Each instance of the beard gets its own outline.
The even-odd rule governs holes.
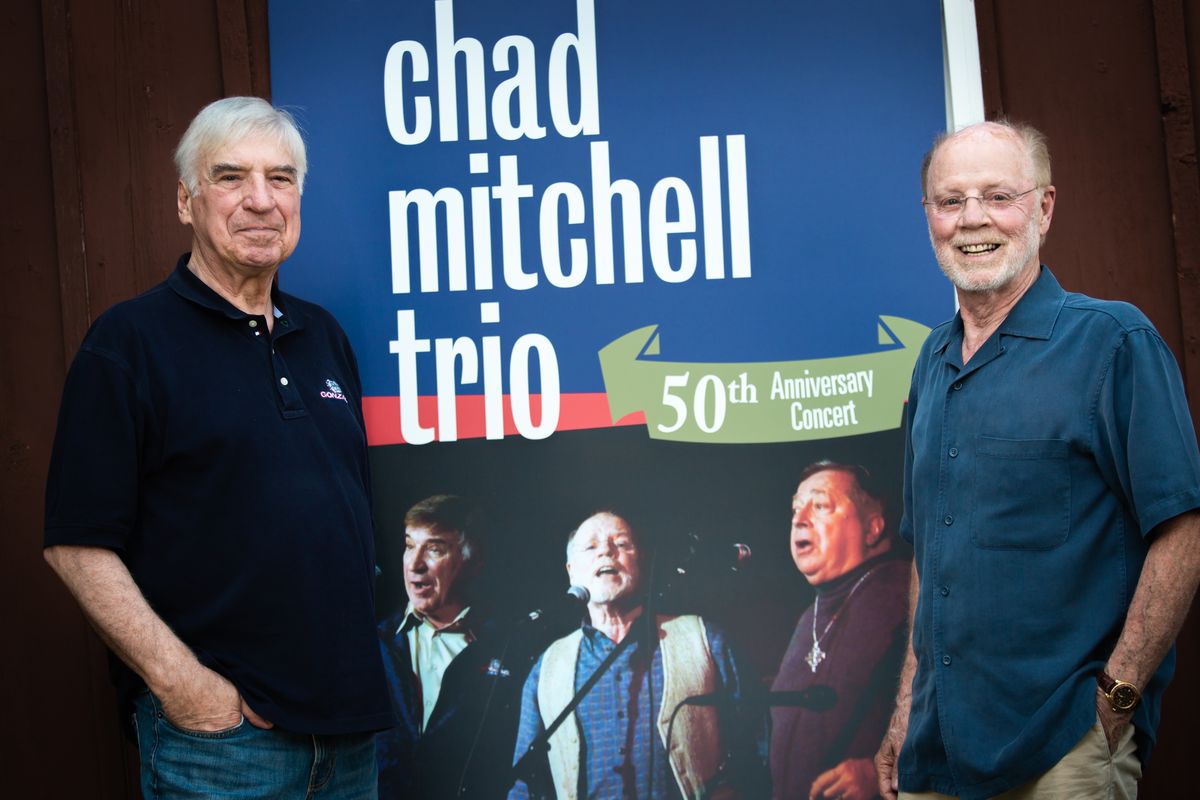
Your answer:
[[[1031,262],[1036,263],[1041,242],[1039,229],[1040,215],[1032,215],[1024,229],[1017,235],[1010,236],[1004,246],[1004,254],[999,263],[993,267],[964,267],[955,260],[961,254],[955,245],[948,242],[939,243],[933,240],[932,230],[930,235],[936,258],[943,273],[957,289],[966,292],[987,292],[999,290],[1010,284]]]
[[[604,605],[624,602],[635,595],[635,580],[630,576],[622,574],[618,580],[598,580],[589,582],[587,587],[590,592],[590,603]]]

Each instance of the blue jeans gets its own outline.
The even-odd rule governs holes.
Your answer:
[[[216,732],[188,732],[175,727],[166,719],[158,699],[146,691],[135,700],[135,721],[141,765],[141,783],[144,800],[206,800],[214,797],[241,800],[377,800],[377,766],[373,733],[321,736],[260,729],[243,719],[236,727]]]

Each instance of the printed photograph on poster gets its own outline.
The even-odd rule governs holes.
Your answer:
[[[930,327],[953,313],[953,299],[932,263],[920,205],[919,160],[945,122],[941,22],[936,4],[746,4],[561,0],[508,5],[466,0],[411,2],[271,6],[272,98],[299,118],[311,149],[304,238],[280,279],[287,290],[320,302],[342,322],[359,359],[373,475],[380,638],[399,726],[380,738],[381,797],[618,796],[806,796],[835,780],[869,782],[899,669],[910,552],[897,536],[903,440],[900,428],[912,365]],[[566,708],[593,672],[599,675],[575,708]],[[588,602],[567,599],[572,585],[588,590]]]

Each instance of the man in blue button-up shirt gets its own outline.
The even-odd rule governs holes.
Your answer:
[[[877,757],[882,793],[888,797],[1020,797],[1131,797],[1151,751],[1165,687],[1175,666],[1172,645],[1196,589],[1200,568],[1200,459],[1177,365],[1158,333],[1137,308],[1065,292],[1039,260],[1039,247],[1050,226],[1056,198],[1044,136],[1025,126],[987,122],[937,140],[923,167],[923,189],[931,240],[940,266],[955,287],[961,311],[930,334],[916,363],[906,416],[905,507],[900,533],[916,546],[911,643],[890,728]]]

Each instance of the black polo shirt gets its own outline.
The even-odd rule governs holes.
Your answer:
[[[150,604],[204,663],[231,680],[254,710],[285,730],[323,734],[369,731],[391,726],[392,717],[375,636],[373,607],[374,555],[366,445],[358,371],[349,343],[335,320],[320,307],[276,291],[274,332],[268,333],[265,319],[236,309],[188,271],[186,253],[166,282],[106,312],[93,324],[67,376],[47,485],[45,545],[91,545],[117,550]],[[114,674],[124,702],[143,687],[136,675],[120,664]]]

